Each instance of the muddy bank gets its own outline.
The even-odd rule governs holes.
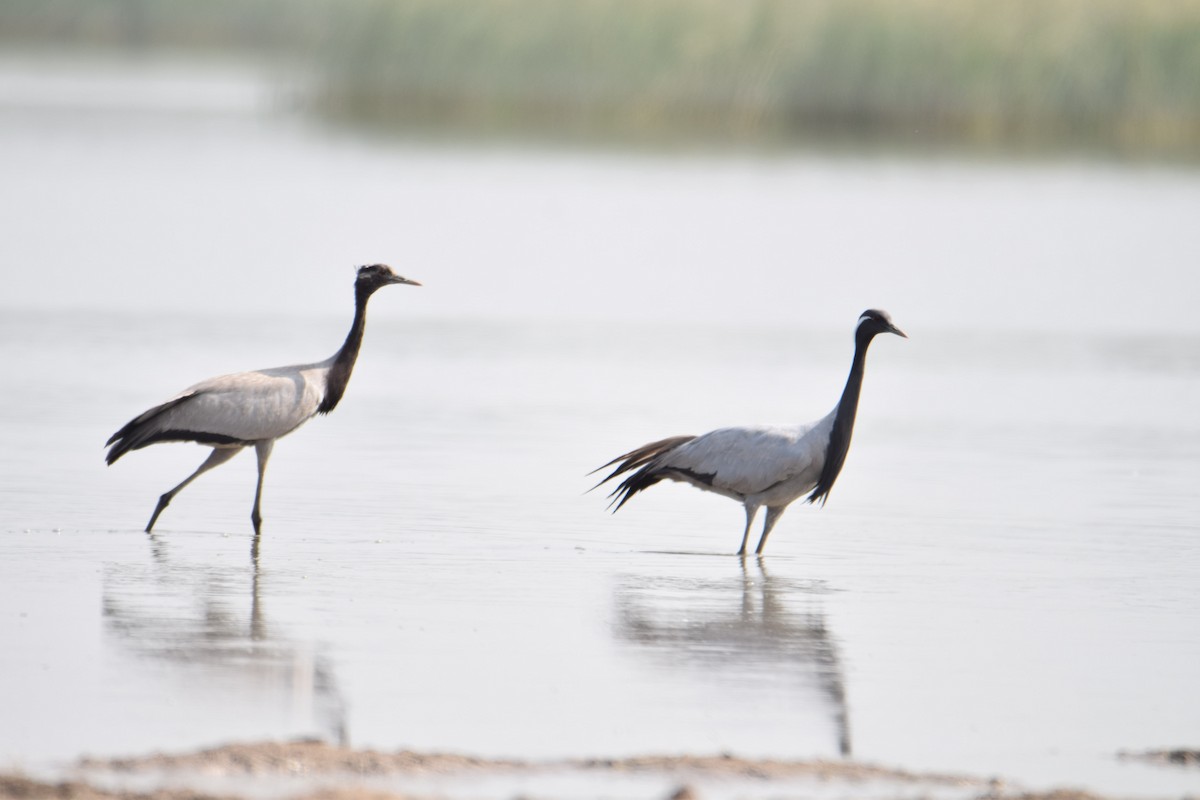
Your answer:
[[[27,800],[239,800],[265,798],[301,798],[305,800],[465,798],[586,798],[617,797],[692,800],[732,797],[938,798],[972,800],[1100,800],[1096,795],[1068,790],[1032,794],[998,780],[946,774],[920,773],[846,761],[750,759],[728,756],[653,756],[535,761],[482,758],[454,754],[356,750],[314,741],[299,742],[235,744],[181,754],[153,754],[134,758],[82,759],[59,781],[41,781],[20,775],[0,775],[0,797]]]
[[[755,778],[765,780],[804,776],[826,781],[888,780],[907,783],[929,782],[947,785],[968,785],[980,782],[970,777],[944,774],[923,774],[847,761],[817,760],[793,761],[741,758],[730,755],[702,756],[671,756],[651,755],[622,758],[569,759],[540,761],[491,759],[444,753],[390,752],[352,749],[310,740],[281,743],[234,744],[182,754],[153,754],[135,758],[81,759],[80,769],[121,773],[180,772],[192,771],[210,774],[252,776],[345,773],[378,776],[393,774],[459,774],[467,772],[503,773],[560,770],[597,773],[693,773],[703,775]]]

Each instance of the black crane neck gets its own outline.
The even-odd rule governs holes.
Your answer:
[[[866,353],[875,334],[860,330],[856,335],[855,349],[851,368],[840,400],[836,407],[823,467],[816,486],[807,499],[811,503],[819,501],[824,503],[845,462],[852,436],[865,368]]]
[[[337,406],[344,394],[360,350],[365,330],[367,304],[372,292],[356,285],[355,296],[355,311],[351,327],[342,346],[335,355],[326,380],[325,394],[317,413],[327,414]]]

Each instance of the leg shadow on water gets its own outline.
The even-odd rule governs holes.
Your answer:
[[[347,707],[339,690],[330,659],[315,644],[290,640],[272,627],[264,607],[264,581],[260,566],[258,537],[252,543],[248,566],[239,567],[223,559],[213,560],[211,551],[172,558],[173,543],[150,533],[149,558],[135,563],[106,563],[102,580],[102,611],[105,646],[152,667],[151,674],[162,679],[140,692],[146,704],[152,703],[154,694],[180,686],[187,688],[173,697],[168,712],[184,720],[195,717],[198,729],[220,730],[224,721],[229,721],[229,736],[241,735],[259,725],[266,736],[315,736],[330,742],[347,745]]]
[[[845,758],[853,755],[843,674],[837,644],[819,607],[820,597],[830,591],[820,582],[772,577],[761,558],[740,558],[738,574],[728,577],[666,577],[658,575],[620,575],[615,593],[618,638],[634,645],[639,654],[652,656],[679,677],[769,693],[795,700],[786,706],[803,708],[810,719],[800,721],[807,727],[829,727],[838,753]]]

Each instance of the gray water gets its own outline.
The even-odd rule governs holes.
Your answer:
[[[766,156],[573,154],[365,140],[273,110],[274,95],[244,78],[149,65],[39,66],[18,62],[0,69],[0,261],[5,272],[0,354],[6,367],[0,402],[0,764],[34,767],[101,755],[311,735],[355,745],[539,758],[655,752],[834,757],[1159,797],[1198,791],[1200,776],[1118,760],[1117,751],[1198,745],[1200,640],[1200,324],[1193,308],[1198,284],[1200,173],[1143,167]],[[886,307],[910,337],[874,343],[850,458],[826,508],[792,507],[760,561],[735,559],[743,515],[737,504],[676,485],[657,486],[612,516],[586,472],[643,441],[730,424],[813,420],[835,404],[849,365],[852,323],[866,306]],[[350,320],[352,264],[380,260],[427,285],[384,290],[373,301],[365,346],[344,404],[277,445],[267,479],[262,544],[252,549],[253,457],[243,455],[189,487],[164,514],[153,538],[141,532],[158,495],[194,469],[206,451],[189,445],[152,447],[105,468],[102,442],[133,415],[206,375],[322,358],[338,347]],[[163,102],[147,77],[196,90],[197,103]]]

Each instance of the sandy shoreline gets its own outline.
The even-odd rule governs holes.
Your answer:
[[[748,759],[727,755],[697,756],[650,755],[611,759],[570,759],[535,761],[481,758],[462,755],[346,748],[315,741],[229,745],[180,754],[153,754],[134,758],[82,759],[57,780],[36,779],[16,773],[0,774],[0,797],[39,800],[70,798],[80,800],[194,800],[248,798],[485,798],[630,797],[696,799],[732,797],[942,798],[1049,800],[1099,800],[1100,795],[1068,789],[1032,793],[998,779],[935,773],[918,773],[849,761]],[[1178,762],[1173,753],[1126,755]]]

